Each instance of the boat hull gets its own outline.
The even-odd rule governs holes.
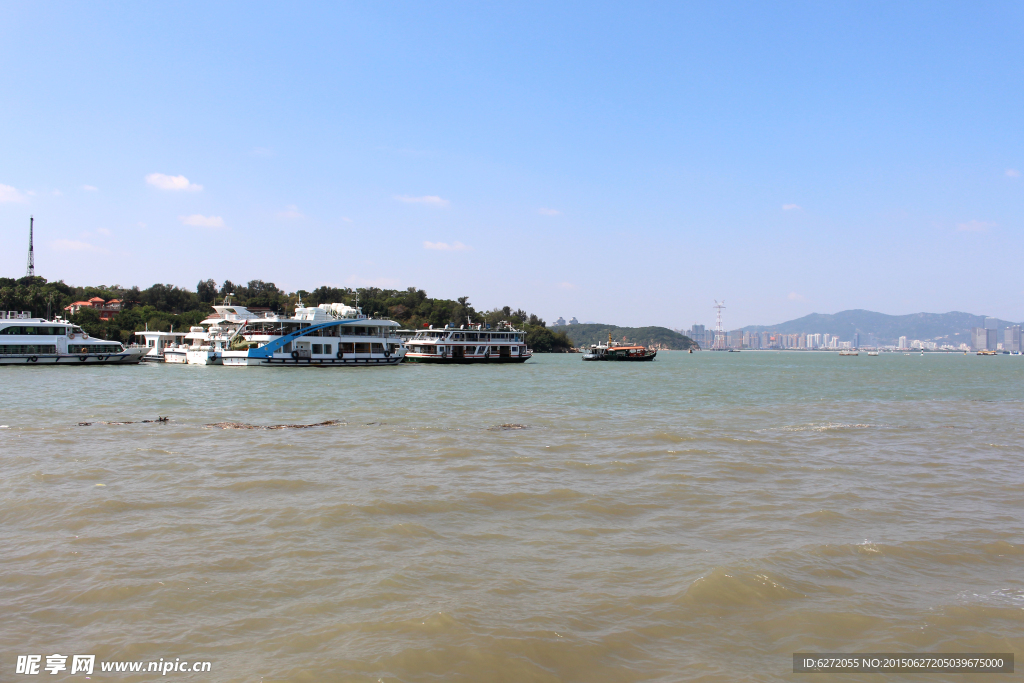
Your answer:
[[[655,354],[634,357],[618,356],[595,356],[591,354],[584,354],[582,361],[602,361],[617,362],[621,361],[632,362],[638,362],[651,361],[655,359]]]
[[[218,365],[222,364],[220,352],[203,350],[199,351],[188,351],[186,355],[188,364],[199,365]]]
[[[520,356],[498,357],[445,357],[425,355],[419,355],[407,354],[406,357],[407,362],[434,364],[495,364],[522,363],[530,359],[533,355]]]
[[[0,355],[0,365],[26,365],[31,366],[50,365],[67,366],[139,364],[146,353],[146,349],[128,349],[122,353],[100,354],[36,354]]]
[[[332,358],[261,358],[239,357],[222,357],[222,363],[224,367],[246,367],[251,366],[274,367],[370,367],[390,365],[397,365],[403,361],[401,357],[394,356],[390,357],[340,359]]]

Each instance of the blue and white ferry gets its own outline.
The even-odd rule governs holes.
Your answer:
[[[220,363],[227,367],[250,366],[308,367],[368,367],[396,365],[404,359],[407,349],[402,339],[395,334],[400,325],[395,321],[369,318],[358,308],[336,303],[305,307],[300,300],[290,318],[271,314],[260,317],[240,306],[232,306],[241,326],[230,336],[230,349],[220,352]]]
[[[109,365],[120,364],[138,364],[149,349],[144,347],[126,347],[119,343],[90,337],[81,327],[62,319],[48,320],[31,316],[31,312],[0,311],[0,365],[70,365],[77,366],[99,364]]]

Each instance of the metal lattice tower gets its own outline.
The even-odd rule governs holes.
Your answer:
[[[26,277],[33,277],[35,274],[33,238],[34,224],[34,217],[30,216],[30,238],[27,263]]]
[[[725,308],[724,300],[720,303],[715,299],[715,307],[717,316],[716,321],[715,336],[712,350],[726,350],[726,343],[725,332],[723,327],[721,310]]]

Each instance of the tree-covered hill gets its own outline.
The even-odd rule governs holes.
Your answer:
[[[613,339],[619,342],[626,341],[652,347],[664,349],[689,349],[693,343],[690,338],[667,328],[654,326],[634,328],[600,324],[573,324],[575,325],[554,326],[550,329],[565,333],[569,336],[575,346],[583,348],[601,342],[607,342],[610,333]]]
[[[256,309],[267,309],[279,313],[290,313],[301,299],[304,305],[318,305],[322,303],[344,303],[361,307],[364,313],[373,317],[392,319],[411,329],[450,324],[511,322],[525,329],[527,345],[537,352],[565,352],[572,346],[566,334],[548,329],[544,320],[521,309],[514,310],[507,306],[486,311],[477,311],[465,296],[453,301],[428,297],[425,291],[412,287],[402,290],[332,288],[322,287],[309,291],[284,292],[271,282],[252,280],[245,284],[236,284],[228,280],[219,285],[212,278],[199,282],[195,291],[167,284],[155,284],[148,288],[99,285],[80,287],[68,285],[61,281],[49,282],[43,277],[26,277],[20,279],[0,278],[0,310],[30,311],[34,316],[63,315],[65,307],[73,302],[98,297],[105,300],[120,299],[124,308],[109,321],[102,321],[95,309],[83,308],[71,319],[92,335],[101,338],[131,342],[134,332],[148,328],[154,330],[184,329],[206,318],[213,304],[231,293],[233,303]]]

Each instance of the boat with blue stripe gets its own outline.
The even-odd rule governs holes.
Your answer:
[[[221,364],[226,367],[255,366],[302,367],[373,367],[397,365],[404,359],[407,349],[403,341],[395,333],[400,326],[396,321],[368,318],[359,308],[336,303],[305,307],[300,300],[292,316],[285,317],[269,314],[262,317],[245,315],[248,311],[238,312],[239,306],[232,307],[242,324],[230,337],[230,349],[220,352]]]

